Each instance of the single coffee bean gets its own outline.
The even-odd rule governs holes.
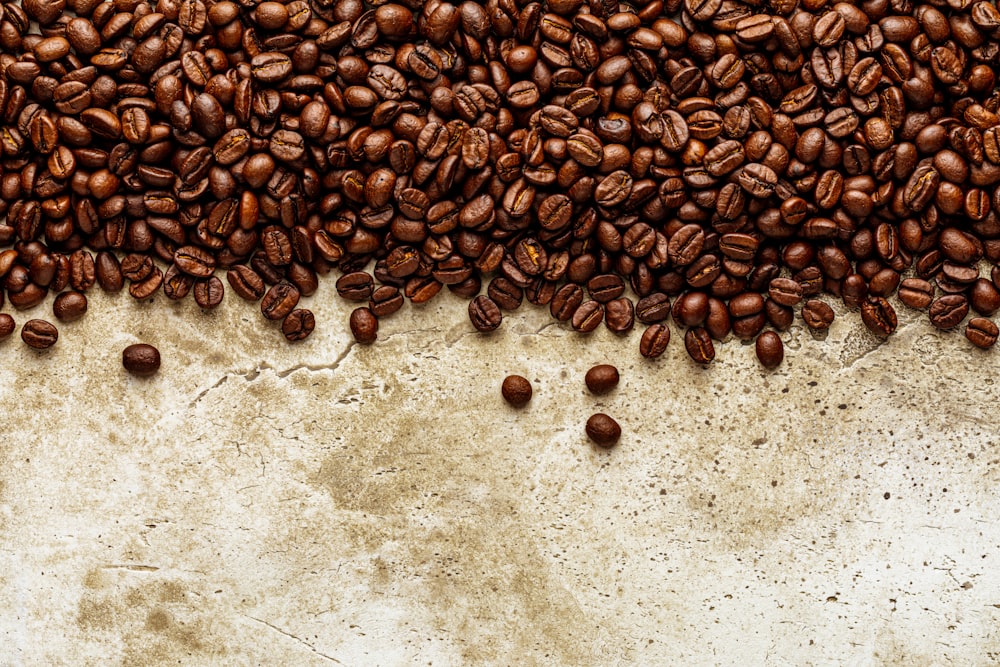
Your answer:
[[[29,346],[35,349],[46,349],[54,345],[58,339],[58,331],[54,325],[44,320],[37,319],[33,319],[28,321],[22,326],[21,335],[22,340]]]
[[[621,427],[614,419],[603,413],[598,413],[591,416],[587,421],[585,430],[589,438],[600,447],[607,448],[613,447],[619,440],[621,436]]]
[[[296,306],[300,297],[300,291],[291,283],[283,280],[270,288],[264,295],[261,301],[261,310],[264,317],[270,320],[279,320],[285,318]]]
[[[124,368],[133,375],[141,377],[147,377],[153,375],[159,370],[161,363],[160,353],[156,347],[143,343],[130,345],[123,350],[122,357],[122,363]]]
[[[518,375],[509,375],[502,381],[501,392],[504,399],[511,405],[515,407],[521,407],[527,404],[531,400],[533,391],[530,381],[525,377]]]
[[[484,295],[480,295],[471,301],[468,308],[470,320],[475,328],[481,332],[488,332],[493,331],[499,327],[502,322],[502,314],[498,305],[488,296]]]
[[[600,395],[608,393],[618,385],[619,381],[619,374],[618,370],[615,366],[607,364],[602,364],[591,367],[585,375],[585,383],[589,390],[594,394]]]
[[[16,327],[15,319],[11,315],[4,313],[0,313],[0,339],[4,339],[12,335]]]
[[[367,345],[374,343],[377,338],[378,326],[378,320],[369,308],[365,307],[360,307],[351,312],[350,318],[350,328],[356,342]]]
[[[826,303],[822,301],[814,299],[809,299],[803,306],[801,312],[802,317],[808,327],[815,331],[820,331],[828,329],[835,319],[835,314],[832,308]]]
[[[969,312],[969,301],[963,294],[947,294],[936,299],[930,304],[929,313],[931,322],[937,329],[949,329],[959,325]]]
[[[715,357],[715,350],[711,338],[705,328],[700,326],[688,329],[685,334],[685,347],[690,357],[699,364],[709,364]]]
[[[897,294],[899,298],[903,303],[911,308],[921,310],[926,308],[931,304],[934,294],[934,288],[928,281],[918,278],[906,278],[900,284]]]
[[[195,301],[202,309],[214,309],[220,305],[224,297],[224,286],[220,279],[213,275],[204,280],[199,280],[194,283],[192,290]]]
[[[87,311],[87,301],[86,297],[82,292],[70,291],[59,294],[53,302],[53,313],[57,319],[63,322],[70,322],[81,318]]]
[[[643,357],[652,359],[661,356],[665,351],[669,343],[670,337],[670,331],[668,327],[661,323],[655,323],[648,326],[641,336],[639,347],[640,353]]]
[[[886,337],[894,332],[897,326],[897,317],[895,311],[884,297],[871,297],[862,305],[861,312],[863,322],[871,332],[880,337]]]
[[[783,360],[784,356],[783,344],[780,337],[774,332],[768,331],[760,334],[757,338],[755,344],[755,349],[757,357],[760,362],[765,368],[772,369],[780,365]]]
[[[971,319],[967,325],[965,332],[966,338],[976,346],[982,349],[988,349],[992,347],[996,344],[1000,330],[996,324],[990,320],[982,317],[977,317]]]
[[[595,330],[600,324],[604,317],[604,305],[595,300],[588,300],[583,302],[574,312],[571,319],[571,323],[574,330],[580,333],[589,333]]]
[[[315,328],[315,318],[312,312],[307,309],[294,309],[283,320],[281,329],[283,334],[287,340],[294,342],[302,340],[306,338],[312,333]]]

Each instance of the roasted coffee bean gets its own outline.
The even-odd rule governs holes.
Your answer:
[[[602,364],[591,367],[585,375],[585,383],[591,393],[599,395],[608,393],[618,385],[620,379],[618,370],[615,366],[608,364]]]
[[[923,309],[929,306],[933,300],[934,292],[933,286],[925,280],[918,278],[907,278],[902,281],[897,294],[900,300],[906,305],[915,309]]]
[[[701,327],[695,327],[687,330],[685,334],[685,347],[690,357],[696,362],[702,364],[709,364],[715,357],[715,350],[711,338],[705,328]]]
[[[296,306],[300,297],[300,292],[294,285],[286,281],[281,281],[271,287],[263,296],[261,302],[261,310],[264,317],[270,320],[279,320],[287,316]]]
[[[863,322],[871,332],[880,337],[885,337],[893,333],[897,326],[897,318],[894,310],[884,297],[871,297],[862,305],[861,312]]]
[[[802,308],[801,313],[803,319],[809,328],[815,331],[820,331],[828,329],[835,319],[835,314],[833,310],[829,305],[822,301],[814,299],[807,300]]]
[[[509,375],[503,381],[501,387],[501,393],[505,401],[514,407],[522,407],[529,403],[532,397],[533,390],[530,381],[526,378],[519,375]]]
[[[969,303],[967,298],[960,294],[947,294],[932,301],[929,308],[929,314],[931,322],[937,329],[948,329],[958,326],[969,312]]]
[[[56,318],[63,322],[70,322],[81,318],[87,311],[87,301],[86,297],[82,292],[70,291],[59,294],[53,302],[53,313]]]
[[[595,330],[600,324],[604,318],[604,308],[603,304],[595,300],[588,300],[582,302],[574,312],[571,319],[572,328],[576,331],[582,333],[589,333]]]
[[[1000,330],[995,323],[988,319],[981,317],[977,317],[970,320],[965,330],[965,336],[975,346],[982,349],[988,349],[992,347],[996,344]]]
[[[502,322],[502,314],[497,304],[489,297],[485,295],[479,295],[469,303],[469,317],[474,327],[481,332],[489,332],[498,328]]]
[[[670,339],[670,331],[668,327],[661,323],[655,323],[646,328],[641,337],[639,346],[640,354],[644,357],[652,359],[661,356],[665,351]]]
[[[122,365],[131,374],[140,377],[148,377],[156,374],[162,364],[159,349],[149,344],[140,343],[127,346],[122,353]]]
[[[218,307],[221,303],[224,297],[224,286],[220,279],[214,275],[204,280],[199,280],[194,283],[192,290],[195,301],[202,309],[212,309]]]
[[[9,314],[3,313],[0,316],[0,340],[4,339],[12,335],[16,327],[15,320]]]
[[[587,421],[585,430],[589,438],[597,445],[604,448],[610,448],[617,444],[621,436],[621,427],[614,419],[603,413],[598,413],[591,416]]]
[[[33,319],[28,321],[22,326],[21,333],[21,338],[28,346],[38,350],[50,348],[58,341],[58,331],[55,326],[45,320]]]
[[[771,369],[775,368],[782,363],[784,356],[784,350],[781,338],[774,332],[768,331],[760,334],[757,338],[755,344],[755,349],[756,355],[761,364],[766,368]]]
[[[360,307],[351,312],[350,318],[350,327],[352,334],[357,342],[366,345],[374,343],[377,338],[378,326],[378,320],[369,308],[365,307]]]
[[[281,327],[284,337],[288,340],[294,342],[302,340],[306,338],[312,333],[315,328],[315,318],[312,312],[307,309],[295,309],[285,316]]]

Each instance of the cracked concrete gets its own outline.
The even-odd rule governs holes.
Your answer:
[[[471,331],[465,302],[448,293],[382,322],[376,346],[355,345],[346,327],[350,305],[334,298],[332,282],[303,303],[317,314],[317,330],[309,340],[291,346],[252,307],[229,296],[218,310],[205,314],[192,302],[135,303],[126,295],[93,294],[87,317],[62,326],[54,349],[35,353],[14,337],[0,343],[3,438],[0,448],[0,665],[380,665],[885,664],[904,665],[993,664],[1000,661],[1000,508],[1000,441],[992,424],[999,393],[996,355],[972,349],[960,334],[933,331],[921,315],[899,307],[900,331],[885,343],[873,337],[844,309],[821,340],[799,325],[783,335],[787,362],[772,373],[759,368],[751,346],[729,341],[708,370],[689,362],[677,329],[663,359],[646,361],[636,351],[639,331],[622,340],[603,329],[582,337],[527,305],[490,336]],[[151,342],[162,351],[162,372],[150,379],[131,378],[120,368],[121,349],[133,342]],[[587,444],[582,425],[597,410],[616,416],[624,431],[620,446],[608,452]],[[623,381],[611,395],[591,397],[582,382],[586,369],[602,361],[618,365]],[[499,382],[510,372],[528,376],[536,393],[525,410],[513,410],[500,399]],[[48,314],[48,303],[16,316],[18,323]]]

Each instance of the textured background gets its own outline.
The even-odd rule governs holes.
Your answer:
[[[784,335],[787,362],[774,373],[759,368],[752,347],[729,341],[708,370],[689,362],[676,328],[666,356],[652,363],[637,355],[638,331],[623,340],[602,329],[585,338],[551,322],[546,311],[526,306],[489,337],[471,332],[465,302],[449,294],[385,320],[375,347],[355,346],[345,325],[350,306],[336,298],[329,279],[305,305],[317,313],[318,331],[306,342],[290,346],[253,308],[231,296],[213,313],[157,296],[150,304],[94,292],[86,318],[60,327],[60,342],[46,353],[29,350],[16,335],[0,344],[0,658],[3,665],[129,665],[666,664],[988,664],[1000,661],[1000,575],[996,355],[975,350],[957,333],[935,333],[924,317],[900,307],[900,332],[881,345],[842,309],[826,339],[816,339],[800,324]],[[151,379],[131,378],[120,368],[121,349],[140,340],[160,347],[164,367]],[[625,433],[610,453],[587,444],[582,425],[598,409],[618,418]],[[581,380],[587,368],[603,361],[618,364],[623,380],[615,393],[590,397]],[[509,373],[525,374],[536,387],[531,406],[518,412],[501,401],[498,384]],[[50,302],[15,318],[48,315]]]

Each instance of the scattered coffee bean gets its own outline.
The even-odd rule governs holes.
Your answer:
[[[607,364],[601,364],[593,367],[588,370],[585,376],[585,383],[589,390],[594,394],[601,395],[609,392],[617,386],[619,382],[619,372],[615,366]]]
[[[613,447],[619,441],[621,434],[621,427],[614,419],[607,415],[602,413],[598,413],[591,416],[586,423],[586,433],[591,440],[600,447],[607,448]]]
[[[10,315],[3,312],[0,316],[0,339],[4,339],[12,335],[16,327],[15,319]]]
[[[46,349],[54,345],[58,339],[58,331],[54,325],[44,320],[37,319],[33,319],[28,321],[22,326],[21,335],[22,340],[29,346],[35,349]]]
[[[996,324],[990,320],[982,317],[977,317],[971,319],[967,325],[965,332],[966,338],[976,346],[982,349],[988,349],[992,347],[996,344],[1000,330]]]
[[[160,354],[157,348],[151,345],[143,343],[130,345],[123,350],[122,357],[122,362],[124,367],[129,373],[141,377],[146,377],[154,374],[159,370],[161,363],[161,359]]]
[[[369,308],[365,307],[356,308],[351,314],[350,319],[350,328],[355,339],[358,343],[365,344],[373,344],[377,338],[378,326],[378,320]]]
[[[771,369],[775,368],[781,364],[784,358],[784,350],[782,341],[778,334],[772,331],[767,331],[760,334],[757,338],[755,344],[756,355],[761,364],[766,368]]]
[[[56,318],[63,322],[70,322],[81,318],[87,312],[87,299],[83,293],[72,291],[59,294],[53,302],[53,312]]]
[[[515,407],[520,407],[525,405],[531,400],[533,391],[530,381],[523,376],[515,375],[509,375],[502,381],[501,392],[504,399],[511,405]]]
[[[282,332],[286,339],[293,342],[302,340],[306,338],[312,333],[315,328],[315,318],[312,312],[307,309],[294,309],[284,319],[282,323]]]

